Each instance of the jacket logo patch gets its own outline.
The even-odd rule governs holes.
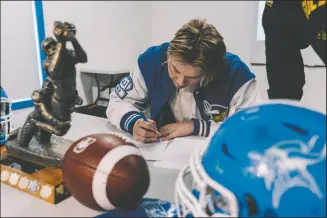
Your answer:
[[[115,87],[115,92],[120,99],[124,99],[127,95],[128,94],[127,92],[132,90],[133,89],[133,85],[132,78],[130,76],[126,76],[128,77],[123,78],[119,84]]]
[[[266,5],[270,7],[272,7],[273,3],[273,0],[266,0]]]
[[[204,107],[204,111],[209,117],[210,115],[210,119],[215,121],[216,122],[220,122],[226,119],[229,113],[229,108],[221,105],[215,104],[210,104],[208,101],[204,100],[203,103]]]

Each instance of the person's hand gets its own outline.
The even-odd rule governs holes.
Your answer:
[[[76,30],[76,29],[75,25],[71,23],[65,22],[64,24],[65,30],[63,34],[65,38],[67,41],[71,41],[75,40]]]
[[[144,143],[151,142],[157,142],[159,137],[160,137],[160,134],[157,129],[155,121],[148,119],[147,121],[141,120],[143,119],[138,119],[135,123],[133,127],[133,139],[135,139],[137,141],[146,142]]]
[[[162,140],[165,141],[179,137],[187,136],[192,134],[194,130],[194,125],[193,121],[188,121],[186,122],[177,123],[169,124],[164,126],[159,129],[159,132],[163,138]]]
[[[64,38],[63,34],[65,29],[64,30],[64,25],[63,23],[59,21],[55,21],[53,27],[53,33],[56,38],[58,42],[64,42]]]
[[[54,24],[54,28],[53,32],[56,38],[59,42],[63,42],[75,40],[76,28],[73,24],[65,22],[63,23],[59,21],[55,21]]]

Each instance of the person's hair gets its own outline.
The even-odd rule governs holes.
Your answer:
[[[226,47],[223,38],[217,30],[213,25],[207,23],[206,20],[194,19],[185,24],[176,32],[174,37],[171,41],[167,52],[168,56],[175,56],[181,58],[183,62],[187,63],[200,70],[204,75],[204,86],[207,86],[214,78],[219,72],[223,66],[226,53]]]

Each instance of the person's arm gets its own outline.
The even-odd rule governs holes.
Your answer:
[[[230,103],[229,112],[227,117],[226,118],[230,117],[238,111],[255,104],[260,101],[260,98],[257,91],[257,83],[255,78],[253,78],[240,87],[236,93],[234,95]],[[194,124],[194,130],[193,135],[201,136],[206,137],[211,135],[215,133],[222,123],[224,121],[220,122],[217,122],[217,123],[211,120],[209,121],[195,119],[193,120]]]
[[[62,64],[65,57],[66,46],[66,42],[60,42],[58,41],[55,53],[51,59],[48,60],[50,60],[49,65],[47,69],[47,72],[52,76],[60,76],[59,74],[63,73],[61,69],[63,68]]]
[[[122,79],[120,83],[116,85],[115,91],[111,93],[108,107],[106,111],[106,114],[110,122],[118,128],[126,132],[132,134],[133,130],[133,126],[138,119],[142,119],[142,116],[138,113],[145,112],[146,109],[148,92],[142,75],[139,69],[138,64],[136,68],[133,72],[131,72],[129,76]]]
[[[79,43],[77,39],[75,38],[71,41],[74,49],[74,51],[70,50],[68,50],[68,55],[72,57],[73,58],[75,63],[86,63],[87,61],[87,55],[82,47]]]

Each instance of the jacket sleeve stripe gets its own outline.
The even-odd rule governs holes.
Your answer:
[[[201,132],[200,136],[203,136],[206,130],[205,127],[206,127],[204,121],[205,120],[201,120]]]
[[[124,124],[124,129],[128,130],[128,125],[131,120],[136,116],[137,116],[137,114],[133,114],[129,116],[126,120]]]
[[[194,124],[194,128],[193,135],[199,135],[200,129],[200,123],[198,119],[192,119],[192,120]]]
[[[127,129],[130,134],[132,134],[132,129],[134,125],[134,124],[137,120],[143,118],[139,115],[135,115],[135,116],[132,117],[134,118],[131,118],[127,125]]]
[[[207,137],[209,135],[210,131],[210,123],[209,121],[194,119],[192,119],[194,124],[194,128],[193,135],[198,136]]]
[[[200,135],[203,137],[207,137],[209,135],[210,129],[210,121],[208,121],[202,120],[203,129],[203,133]]]
[[[133,125],[137,119],[142,118],[139,114],[139,112],[135,111],[131,111],[127,113],[121,118],[120,125],[121,129],[132,134],[132,129]]]
[[[206,129],[205,135],[203,136],[208,137],[210,133],[210,131],[211,123],[209,121],[205,121]]]

